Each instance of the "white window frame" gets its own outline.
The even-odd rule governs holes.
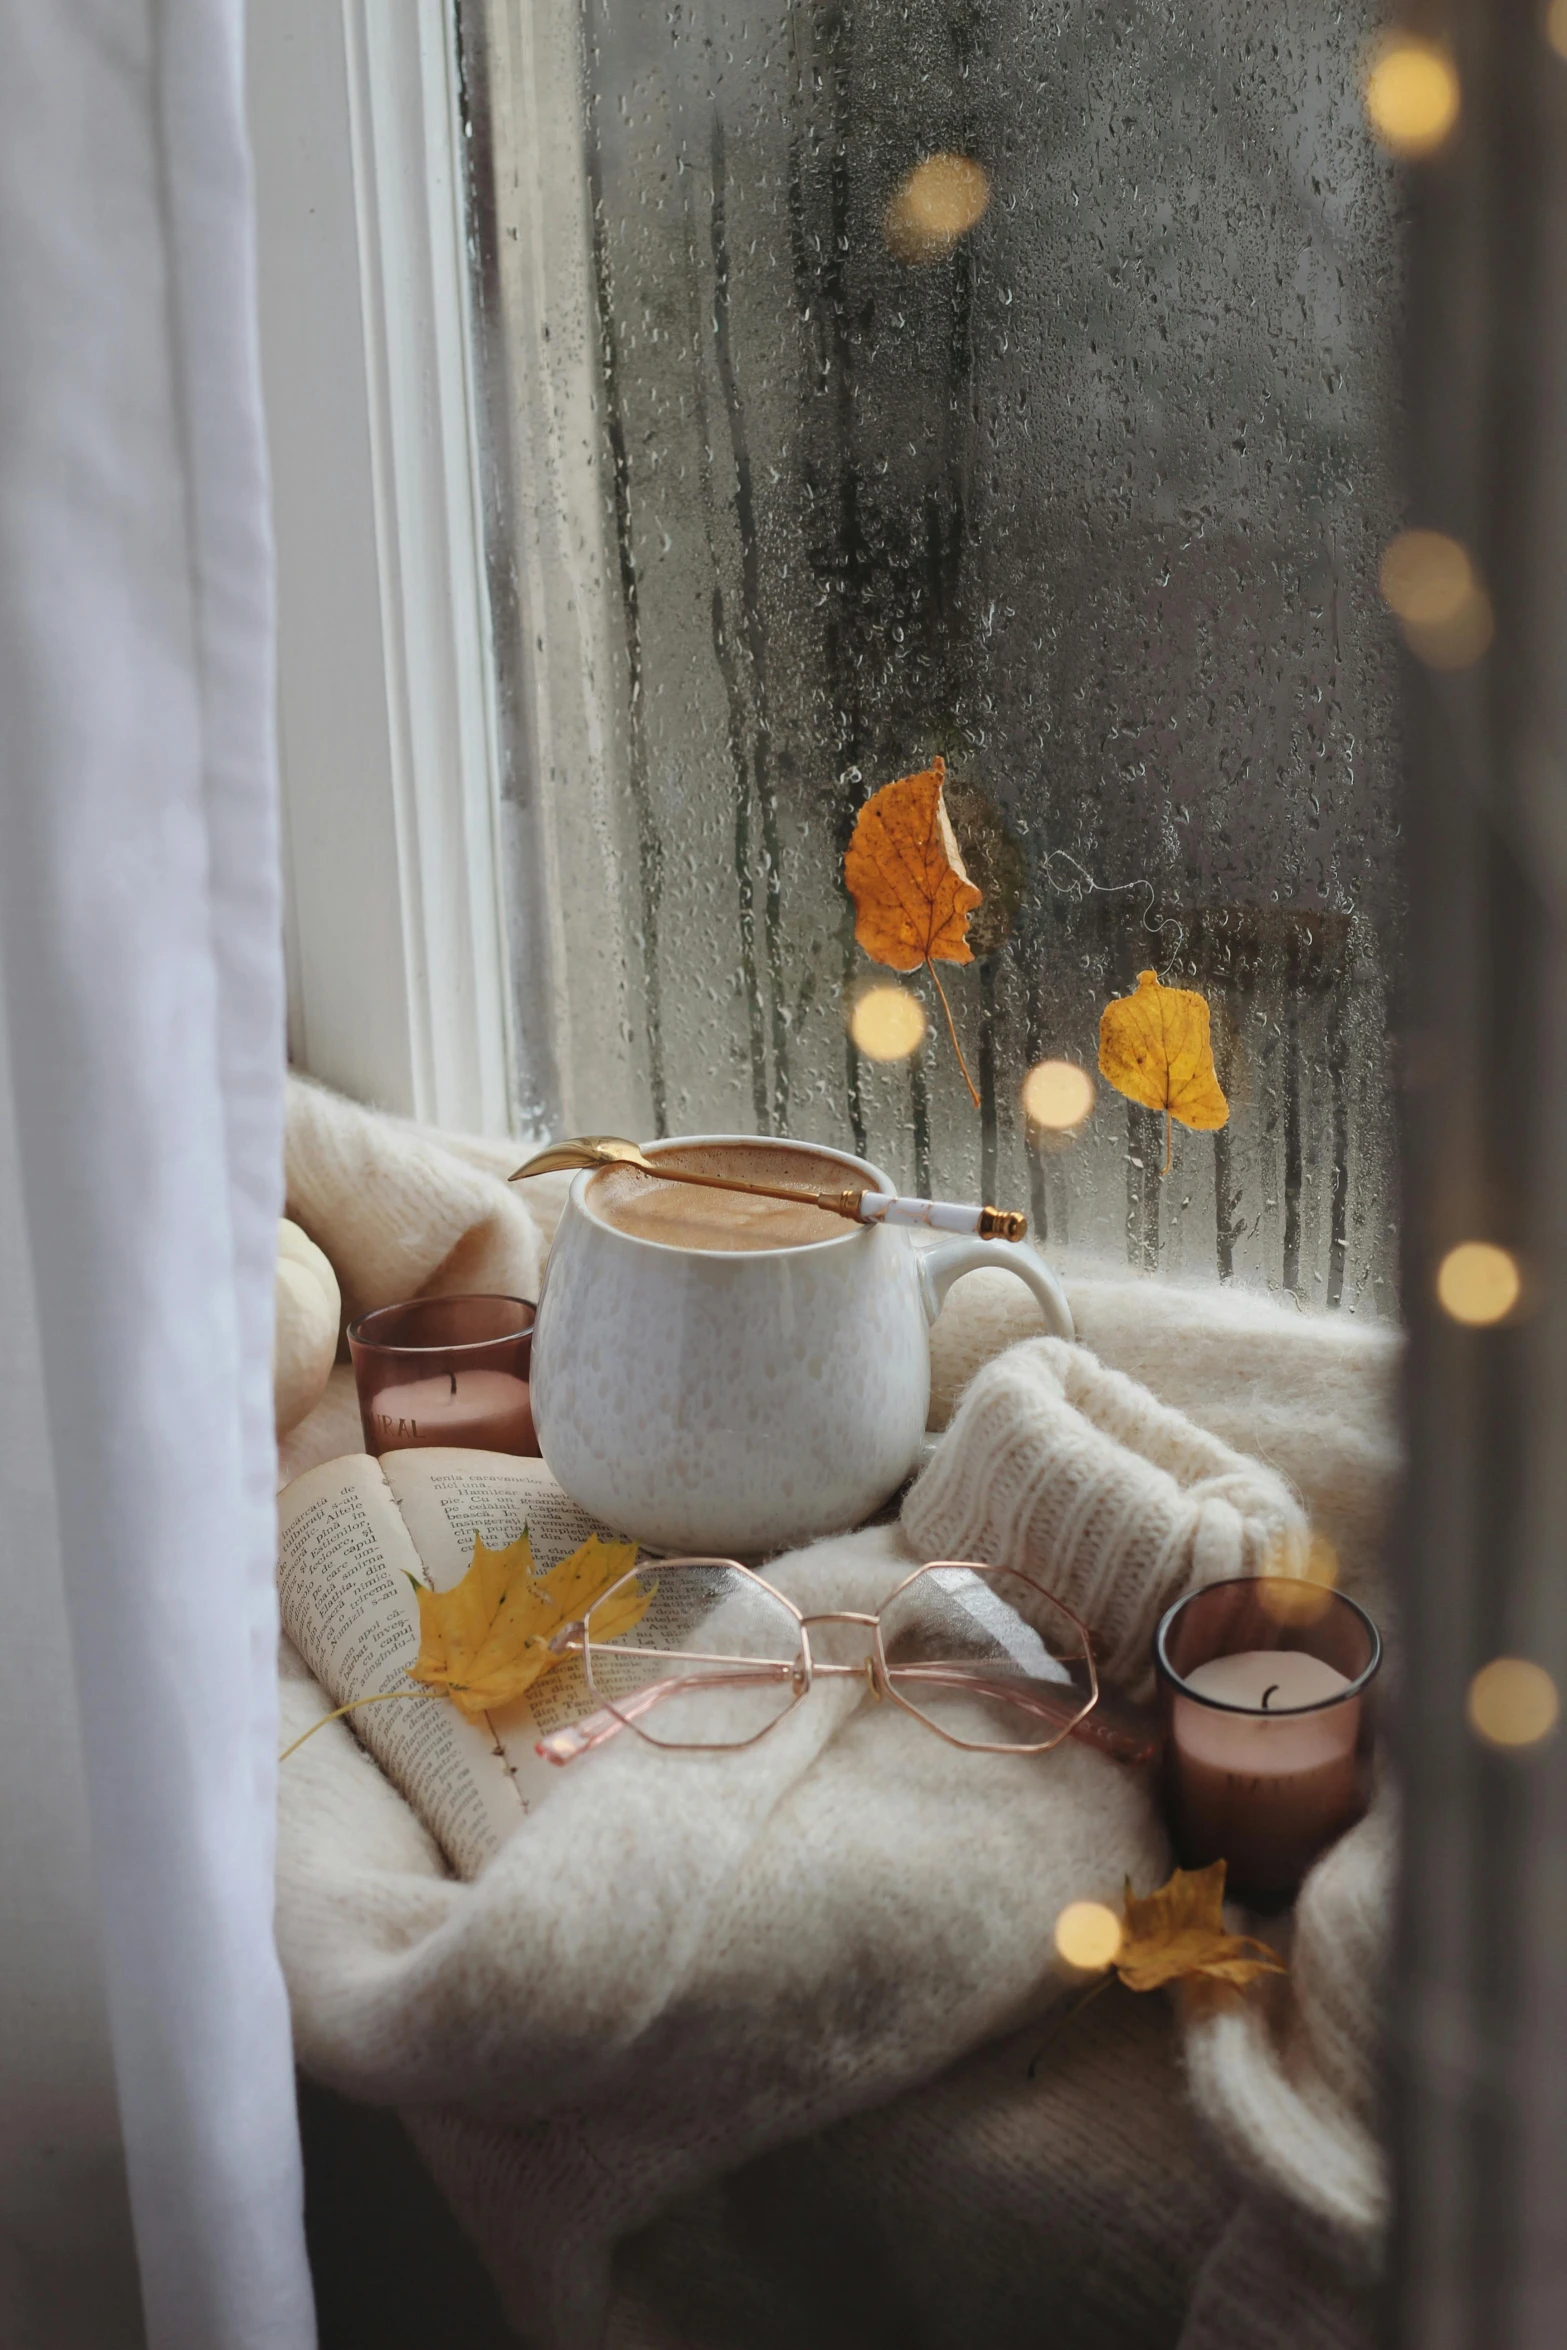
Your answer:
[[[506,928],[498,838],[500,753],[489,631],[470,326],[460,119],[451,12],[445,0],[263,0],[249,11],[248,74],[257,192],[263,369],[268,411],[279,579],[279,728],[287,869],[290,1049],[294,1064],[368,1102],[444,1126],[497,1134],[516,1130]]]

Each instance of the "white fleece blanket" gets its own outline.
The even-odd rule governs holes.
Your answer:
[[[621,1740],[570,1772],[473,1885],[451,1880],[422,1828],[343,1726],[325,1729],[288,1764],[281,1789],[278,1924],[302,2063],[348,2095],[398,2107],[498,2279],[513,2320],[540,2350],[677,2343],[684,2350],[831,2335],[802,2282],[746,2301],[725,2182],[769,2176],[811,2210],[800,2170],[840,2178],[847,2204],[878,2174],[878,2208],[927,2209],[939,2169],[929,2114],[955,2099],[998,2181],[1033,2179],[1042,2218],[1060,2190],[1103,2259],[1124,2239],[1123,2285],[1051,2332],[1057,2344],[1173,2341],[1199,2258],[1222,2260],[1228,2191],[1191,2129],[1157,2032],[1114,2020],[1067,2047],[1043,2085],[1021,2089],[1022,2060],[974,2054],[1050,2006],[1065,1986],[1051,1931],[1065,1902],[1157,1883],[1169,1861],[1148,1789],[1077,1741],[1047,1758],[966,1757],[848,1684],[823,1683],[766,1742],[718,1762]],[[1118,1280],[1068,1284],[1084,1343],[1173,1402],[1223,1444],[1249,1445],[1305,1498],[1355,1589],[1371,1590],[1392,1468],[1389,1334],[1242,1300]],[[425,1287],[530,1289],[558,1199],[536,1217],[503,1186],[510,1150],[422,1134],[299,1086],[290,1118],[289,1210],[327,1251],[356,1310]],[[973,1369],[1039,1324],[1018,1285],[977,1275],[958,1287],[936,1332],[936,1407],[944,1418]],[[768,1571],[802,1603],[869,1609],[906,1571],[911,1554],[897,1528],[812,1545]],[[920,2341],[976,2340],[972,2239],[920,2295]],[[1135,2110],[1114,2124],[1115,2162],[1058,2137],[1064,2115],[1085,2113],[1084,2068]],[[354,1441],[343,1373],[288,1449],[289,1474]],[[285,1737],[326,1710],[322,1692],[284,1655]],[[1037,2340],[1012,2328],[998,2280],[987,2340]],[[976,2217],[973,2161],[946,2201]],[[1265,2022],[1247,2062],[1276,2063]],[[1040,2251],[1019,2246],[1018,2275],[1038,2270]],[[684,2267],[669,2251],[682,2242],[707,2248]],[[934,2259],[927,2223],[915,2267]]]

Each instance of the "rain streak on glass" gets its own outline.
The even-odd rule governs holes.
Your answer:
[[[1206,6],[823,0],[462,0],[463,65],[502,713],[519,1030],[564,999],[570,1035],[551,1074],[534,1050],[523,1087],[540,1120],[639,1132],[782,1131],[856,1148],[915,1192],[1025,1205],[1050,1252],[1251,1281],[1321,1304],[1391,1309],[1396,1209],[1388,1064],[1389,970],[1402,925],[1395,807],[1397,622],[1379,596],[1378,562],[1402,524],[1391,476],[1401,271],[1393,170],[1366,117],[1365,62],[1381,13],[1220,0]],[[970,966],[941,968],[982,1108],[970,1104],[925,973],[907,976],[927,1015],[917,1049],[876,1057],[852,1020],[873,973],[855,944],[841,858],[864,796],[941,752],[964,863],[983,892]],[[1102,1087],[1077,1123],[1031,1119],[1023,1084],[1043,1064],[1093,1068],[1099,1009],[1146,968],[1208,995],[1228,1127],[1178,1136],[1165,1180],[1161,1120]]]

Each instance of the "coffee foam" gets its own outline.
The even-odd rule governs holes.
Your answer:
[[[807,1205],[668,1182],[626,1169],[608,1169],[592,1177],[584,1199],[596,1219],[631,1236],[676,1248],[736,1253],[800,1247],[843,1236],[853,1228],[839,1215]],[[757,1144],[691,1146],[659,1156],[695,1172],[728,1175],[835,1193],[860,1186],[866,1179],[843,1163],[812,1152],[782,1152]]]

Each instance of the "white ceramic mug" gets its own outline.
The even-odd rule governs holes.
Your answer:
[[[952,1281],[980,1265],[1011,1270],[1033,1290],[1053,1334],[1073,1338],[1071,1314],[1058,1280],[1026,1244],[965,1238],[920,1248],[905,1229],[849,1224],[822,1241],[768,1250],[722,1251],[679,1247],[629,1234],[594,1212],[594,1188],[605,1176],[588,1171],[575,1179],[551,1251],[532,1344],[532,1400],[543,1458],[563,1488],[603,1525],[667,1551],[755,1556],[864,1520],[894,1493],[915,1463],[926,1422],[930,1380],[928,1334]],[[651,1157],[674,1148],[740,1146],[816,1163],[780,1171],[780,1181],[894,1187],[874,1166],[819,1145],[705,1136],[646,1146]]]

